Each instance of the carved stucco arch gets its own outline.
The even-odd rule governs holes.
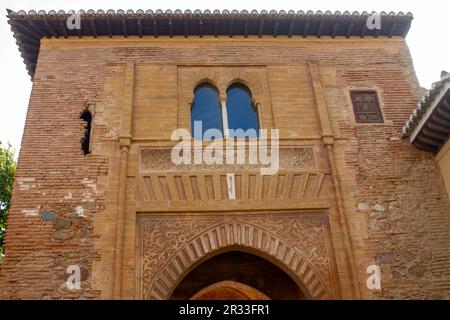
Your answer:
[[[221,100],[226,100],[226,92],[229,86],[236,83],[241,83],[249,88],[252,94],[252,98],[256,103],[260,103],[263,99],[262,85],[261,80],[254,77],[255,76],[248,75],[241,71],[227,68],[220,70],[213,68],[206,68],[193,73],[190,79],[190,83],[185,84],[187,88],[190,88],[189,96],[188,100],[192,103],[194,100],[194,92],[195,88],[204,83],[210,84],[216,87],[219,92]]]
[[[216,290],[224,290],[222,289],[228,290],[248,300],[271,300],[265,294],[254,288],[243,283],[232,281],[227,280],[225,281],[218,282],[204,288],[192,296],[189,300],[194,300],[201,299],[203,295],[210,293]]]
[[[253,99],[253,91],[258,90],[257,84],[255,82],[253,85],[247,80],[243,78],[239,77],[234,77],[227,83],[226,88],[226,92],[229,88],[229,87],[235,84],[239,84],[243,85],[248,88],[248,89],[251,93]]]
[[[302,290],[306,297],[312,299],[328,299],[327,284],[315,268],[296,247],[288,243],[276,235],[260,227],[244,221],[235,220],[219,224],[193,237],[181,247],[175,254],[168,258],[167,262],[157,276],[152,284],[152,288],[148,296],[149,299],[168,299],[177,286],[188,273],[201,263],[219,254],[229,251],[238,250],[257,255],[273,263],[287,273],[297,284]]]
[[[255,98],[255,96],[251,87],[246,80],[240,79],[241,78],[236,78],[232,80],[227,84],[226,93],[227,93],[229,88],[233,85],[237,84],[241,85],[245,87],[249,90],[252,103],[253,103],[254,107],[258,109],[259,101],[258,102]]]
[[[217,82],[212,79],[208,78],[204,78],[197,80],[192,89],[192,97],[194,97],[194,93],[197,88],[201,85],[206,84],[208,84],[215,87],[219,94],[220,96],[220,91]]]

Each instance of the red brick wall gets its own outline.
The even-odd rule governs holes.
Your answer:
[[[8,229],[5,242],[6,256],[1,267],[0,297],[18,299],[52,299],[76,297],[91,298],[99,297],[99,293],[90,286],[90,272],[93,260],[98,258],[98,254],[94,249],[94,238],[92,234],[92,217],[104,210],[105,192],[97,189],[98,178],[108,174],[108,159],[94,154],[83,156],[80,143],[83,132],[84,121],[79,118],[86,101],[91,102],[100,100],[97,87],[104,82],[102,65],[92,68],[80,66],[84,57],[80,57],[79,63],[70,63],[70,59],[63,60],[68,57],[60,52],[41,52],[39,63],[35,77],[25,126],[8,223]],[[80,265],[82,277],[82,291],[73,293],[63,288],[68,265]],[[82,217],[77,212],[77,207],[82,208]],[[43,215],[48,216],[48,220],[43,219]]]
[[[191,39],[175,41],[159,37],[154,43],[150,40],[96,40],[92,39],[46,40],[41,50],[30,102],[20,156],[6,238],[6,258],[0,269],[0,298],[98,298],[106,285],[97,285],[92,277],[93,262],[107,258],[101,254],[102,234],[114,233],[114,219],[107,214],[106,206],[113,212],[117,206],[117,166],[119,154],[117,139],[121,119],[120,112],[124,67],[128,60],[135,60],[138,85],[143,85],[146,78],[161,81],[176,81],[176,65],[268,65],[267,77],[273,106],[275,127],[279,127],[284,137],[294,137],[301,143],[303,135],[312,141],[320,142],[319,122],[308,77],[306,65],[308,59],[318,61],[331,122],[336,138],[335,146],[338,170],[344,196],[344,204],[349,220],[361,291],[365,298],[450,298],[450,206],[437,165],[431,154],[416,149],[406,140],[399,140],[400,129],[418,99],[418,86],[405,42],[400,39],[218,39]],[[176,112],[160,112],[163,103],[175,111],[177,107],[177,87],[172,85],[136,98],[149,103],[137,106],[134,123],[141,138],[169,139],[172,128],[160,128],[159,123],[176,123]],[[377,89],[386,123],[379,125],[355,125],[347,90],[356,88]],[[80,143],[83,132],[83,121],[79,118],[86,102],[94,109],[94,121],[92,139],[92,154],[84,157]],[[382,291],[371,292],[365,288],[366,269],[369,264],[379,264],[382,269]],[[73,292],[64,288],[67,265],[78,264],[82,270],[82,290]],[[142,77],[140,66],[158,66],[162,72]],[[104,225],[95,225],[101,232],[94,230],[94,218],[103,218]],[[142,119],[151,119],[146,130]],[[302,82],[303,90],[288,90],[298,86]],[[335,247],[338,256],[342,248]],[[304,129],[301,121],[308,122]]]

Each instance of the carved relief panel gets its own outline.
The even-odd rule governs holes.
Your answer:
[[[231,250],[240,250],[261,256],[285,270],[300,287],[309,298],[320,299],[332,299],[340,297],[337,286],[335,262],[330,237],[327,215],[322,213],[293,213],[250,214],[178,215],[139,215],[137,224],[137,297],[144,299],[168,299],[178,283],[197,264],[216,254]]]
[[[272,175],[262,175],[260,170],[263,165],[246,163],[242,164],[212,164],[208,165],[200,164],[174,164],[171,160],[171,148],[142,147],[139,149],[138,174],[134,177],[128,177],[128,187],[131,192],[132,198],[138,202],[182,200],[187,201],[210,200],[228,200],[228,192],[227,173],[233,172],[236,197],[237,200],[260,200],[283,199],[318,201],[324,203],[332,203],[332,183],[330,174],[318,164],[321,160],[316,160],[316,154],[312,146],[300,146],[296,147],[282,147],[279,152],[279,171]]]

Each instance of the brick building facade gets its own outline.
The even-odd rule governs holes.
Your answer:
[[[438,165],[432,153],[417,149],[401,136],[401,129],[421,95],[405,38],[413,17],[401,13],[381,15],[381,29],[368,29],[366,13],[292,12],[86,12],[81,15],[81,29],[69,30],[65,24],[69,14],[61,12],[10,12],[9,20],[33,82],[5,242],[6,256],[0,268],[0,297],[4,299],[50,299],[73,298],[158,299],[225,296],[234,297],[321,299],[450,299],[450,203]],[[250,89],[262,129],[279,129],[279,171],[273,175],[262,175],[256,166],[210,165],[177,165],[171,162],[172,132],[178,128],[190,128],[190,115],[196,87],[206,81],[217,88],[221,103],[227,102],[227,87],[238,82]],[[68,267],[76,265],[81,270],[81,289],[71,290],[67,287]],[[374,265],[381,268],[381,289],[369,289],[367,268]],[[86,121],[79,116],[88,111],[92,118],[87,155],[80,144],[86,130]],[[358,103],[366,107],[365,95],[380,109],[378,115],[360,113]],[[234,200],[229,194],[228,172],[233,174]],[[257,268],[267,272],[255,273]]]

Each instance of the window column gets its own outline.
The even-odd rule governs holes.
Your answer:
[[[224,138],[229,138],[229,134],[228,117],[227,108],[226,104],[226,100],[221,100],[221,104],[222,120],[223,126]]]

